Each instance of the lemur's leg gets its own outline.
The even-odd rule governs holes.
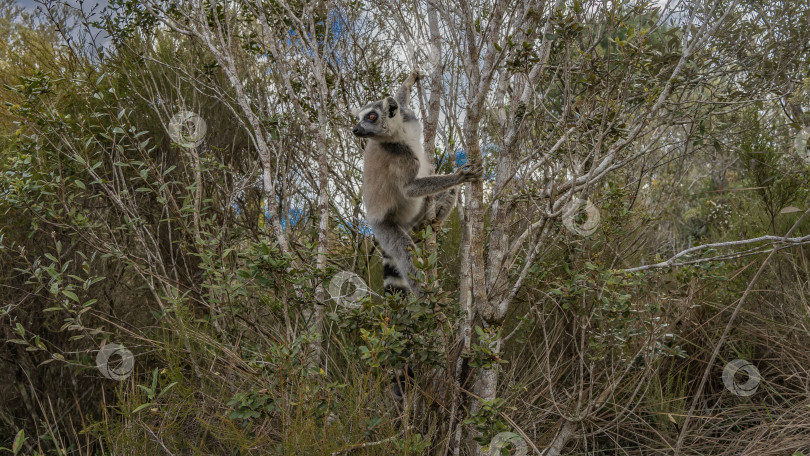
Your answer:
[[[435,219],[429,223],[436,224],[440,225],[450,213],[455,205],[457,200],[457,188],[454,187],[436,196],[435,202],[436,214]]]
[[[393,275],[390,284],[394,288],[401,288],[395,285],[406,285],[415,294],[419,295],[419,287],[415,279],[411,278],[416,276],[417,272],[412,260],[412,255],[410,249],[414,249],[415,245],[404,228],[392,223],[383,221],[383,222],[373,224],[372,229],[382,249],[389,258],[393,260],[393,265],[390,261],[387,266],[396,266],[396,271],[389,269],[384,269],[384,275],[386,271],[390,272],[396,272],[403,282],[393,280]],[[384,268],[386,262],[384,256]]]
[[[432,226],[434,231],[438,231],[444,221],[449,215],[456,203],[457,188],[454,187],[446,191],[442,192],[435,196],[434,200],[431,204],[435,207],[434,217],[428,219],[427,200],[425,206],[417,218],[418,221],[415,225],[413,229],[417,233],[423,230],[428,226]]]

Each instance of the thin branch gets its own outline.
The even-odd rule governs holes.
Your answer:
[[[773,250],[778,250],[783,248],[810,243],[810,235],[802,237],[785,238],[780,236],[768,235],[750,239],[722,242],[702,245],[689,248],[678,253],[669,259],[665,261],[654,264],[621,270],[618,272],[634,272],[652,269],[664,268],[674,266],[679,266],[693,263],[694,262],[674,263],[677,259],[689,254],[699,251],[709,249],[750,244],[760,242],[769,241],[773,243],[779,243],[790,244],[786,246],[776,247]]]

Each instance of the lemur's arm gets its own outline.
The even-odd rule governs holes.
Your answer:
[[[459,168],[455,173],[446,175],[430,176],[418,178],[405,185],[404,192],[408,197],[416,198],[436,194],[463,183],[480,180],[482,177],[483,168],[480,166],[468,166],[463,168]]]
[[[418,80],[422,78],[423,74],[417,69],[411,72],[405,80],[395,96],[395,100],[402,106],[408,106],[410,100],[411,94],[411,90],[413,86]]]

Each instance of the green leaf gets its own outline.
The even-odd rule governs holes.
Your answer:
[[[24,431],[22,428],[17,434],[15,438],[13,443],[12,450],[13,454],[16,455],[19,453],[22,448],[23,443],[25,439]]]
[[[139,406],[132,411],[133,414],[138,412],[152,405],[151,401],[150,403],[146,403]]]
[[[162,396],[178,383],[179,382],[172,382],[172,383],[163,388],[158,397]]]
[[[79,298],[78,297],[75,293],[70,291],[64,290],[62,293],[69,298],[74,301],[78,303],[80,302]]]

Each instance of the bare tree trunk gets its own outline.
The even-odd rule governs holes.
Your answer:
[[[547,449],[543,452],[543,456],[559,456],[564,448],[570,440],[572,440],[575,434],[575,423],[563,418],[561,421],[562,423],[554,436]]]
[[[483,164],[483,158],[480,146],[480,127],[484,106],[495,71],[496,61],[501,54],[494,45],[498,40],[501,26],[508,1],[498,1],[493,6],[484,43],[478,44],[476,38],[478,34],[472,11],[468,5],[464,12],[468,54],[464,58],[464,67],[469,83],[468,101],[463,129],[463,141],[469,164]],[[478,181],[467,184],[469,198],[466,210],[467,218],[466,228],[470,230],[469,244],[462,246],[469,251],[469,266],[473,301],[477,315],[483,319],[485,327],[495,318],[494,308],[488,297],[486,285],[484,246],[484,204],[483,181]],[[473,392],[482,400],[495,399],[497,387],[497,372],[479,369],[474,376]],[[483,455],[483,449],[472,439],[477,436],[477,431],[471,429],[468,433],[465,444],[475,455]],[[480,400],[471,397],[470,413],[474,415],[480,408]],[[485,42],[486,48],[482,67],[479,58]]]
[[[328,190],[328,171],[327,156],[328,150],[325,137],[319,133],[318,140],[320,147],[318,158],[319,180],[318,207],[319,216],[318,241],[318,248],[316,262],[316,268],[323,275],[326,270],[328,246],[329,211]],[[309,330],[321,335],[324,308],[327,298],[323,284],[319,282],[316,286],[316,300],[309,316]],[[321,360],[321,342],[313,342],[310,348],[312,352],[310,360],[314,365],[319,365]]]
[[[272,230],[276,237],[283,253],[289,253],[290,249],[286,239],[286,235],[281,224],[281,218],[276,201],[276,191],[273,179],[273,168],[269,160],[261,159],[262,171],[262,178],[264,194],[268,210],[270,213],[270,222]]]
[[[325,104],[324,109],[320,110],[318,116],[321,127],[317,133],[319,149],[318,158],[319,182],[318,205],[319,219],[317,256],[316,261],[316,269],[323,275],[326,270],[329,241],[329,219],[328,178],[329,170],[327,161],[328,147],[327,140],[323,133],[327,125]],[[316,286],[316,301],[309,310],[310,314],[305,315],[308,319],[309,331],[322,335],[322,324],[325,304],[328,299],[323,284],[319,282]],[[310,346],[312,352],[310,360],[314,365],[320,364],[322,347],[319,341],[313,341]],[[325,86],[322,90],[322,103],[326,102]]]
[[[441,104],[443,68],[441,56],[441,36],[439,30],[438,15],[435,7],[429,4],[427,10],[430,38],[430,57],[429,62],[432,66],[430,77],[430,97],[427,107],[427,111],[423,121],[424,145],[423,149],[431,164],[435,167],[434,159],[435,141]],[[431,225],[431,232],[425,242],[428,253],[432,254],[437,252],[437,235],[442,226],[436,219],[436,210],[434,197],[430,197],[425,202],[429,205],[426,218],[434,221]],[[434,281],[437,277],[437,270],[435,264],[428,272]]]
[[[465,360],[463,356],[469,352],[471,341],[472,326],[474,315],[472,299],[469,260],[470,231],[466,216],[465,205],[460,203],[458,207],[459,218],[462,231],[462,237],[460,245],[459,301],[464,317],[459,331],[462,345],[455,359],[450,361],[454,363],[453,387],[451,393],[451,405],[450,424],[448,428],[448,437],[453,443],[453,454],[458,455],[462,446],[463,426],[461,426],[463,407],[466,397],[462,392],[466,383],[464,368]],[[454,152],[451,152],[451,158],[454,162],[456,157]]]

